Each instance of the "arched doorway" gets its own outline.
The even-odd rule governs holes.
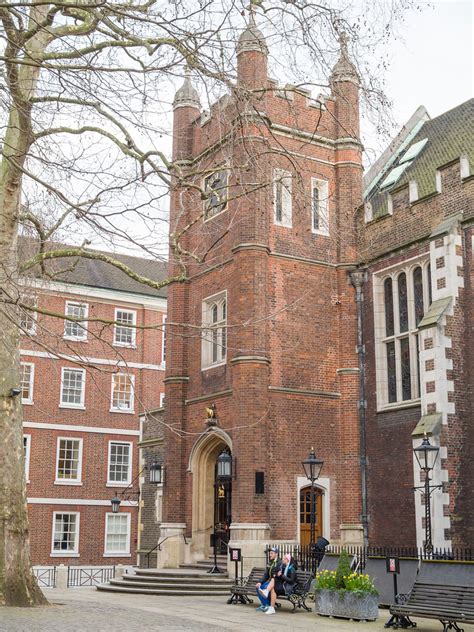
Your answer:
[[[231,488],[222,490],[216,484],[216,465],[219,454],[226,449],[231,453],[232,445],[230,437],[220,429],[212,429],[214,430],[203,435],[196,441],[191,451],[189,462],[189,470],[192,474],[192,538],[191,549],[195,559],[206,557],[213,552],[211,545],[212,538],[214,531],[214,525],[219,526],[218,538],[228,542],[230,530]]]
[[[300,510],[300,545],[304,546],[310,543],[311,508],[311,486],[307,486],[300,490],[299,506]],[[322,536],[323,530],[322,498],[323,496],[322,490],[316,487],[315,490],[316,497],[315,508],[315,539]]]

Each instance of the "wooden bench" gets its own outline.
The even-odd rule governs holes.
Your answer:
[[[474,587],[462,585],[451,585],[429,584],[416,581],[410,594],[405,604],[395,604],[390,607],[390,612],[395,615],[408,616],[416,616],[439,620],[443,625],[443,631],[454,629],[458,632],[463,632],[462,628],[458,627],[457,622],[474,623]]]
[[[243,579],[230,588],[231,596],[227,601],[227,604],[238,603],[253,603],[253,597],[256,597],[256,584],[261,581],[265,569],[254,567],[248,576]],[[296,611],[296,608],[302,608],[308,611],[312,611],[305,603],[308,596],[313,575],[310,571],[296,571],[296,580],[293,591],[289,596],[283,595],[277,597],[277,601],[288,600],[293,606],[292,612]],[[276,606],[281,608],[281,604],[277,602]]]

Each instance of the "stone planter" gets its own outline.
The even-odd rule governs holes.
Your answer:
[[[374,595],[370,595],[359,596],[347,591],[342,592],[327,590],[320,590],[315,592],[315,612],[320,615],[362,620],[376,620],[378,616],[378,596]]]

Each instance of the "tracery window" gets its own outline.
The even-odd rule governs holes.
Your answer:
[[[419,398],[420,392],[418,326],[429,306],[431,301],[429,264],[426,261],[400,267],[385,273],[380,273],[376,278],[376,283],[380,290],[374,303],[376,321],[380,323],[377,329],[377,396],[379,405],[402,403]]]

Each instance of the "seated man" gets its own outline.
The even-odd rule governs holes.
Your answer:
[[[264,592],[271,580],[281,572],[282,564],[278,556],[279,551],[277,547],[271,547],[269,554],[269,562],[261,581],[256,584],[256,589],[257,595],[262,605],[257,610],[266,612],[271,607],[269,593],[265,595]],[[273,614],[274,612],[274,606],[273,608]]]
[[[286,554],[283,559],[283,564],[281,568],[264,587],[260,587],[258,590],[262,597],[268,599],[270,596],[270,607],[266,608],[265,614],[275,614],[275,607],[277,596],[290,595],[293,590],[293,586],[296,580],[296,566],[295,562],[290,554]]]

